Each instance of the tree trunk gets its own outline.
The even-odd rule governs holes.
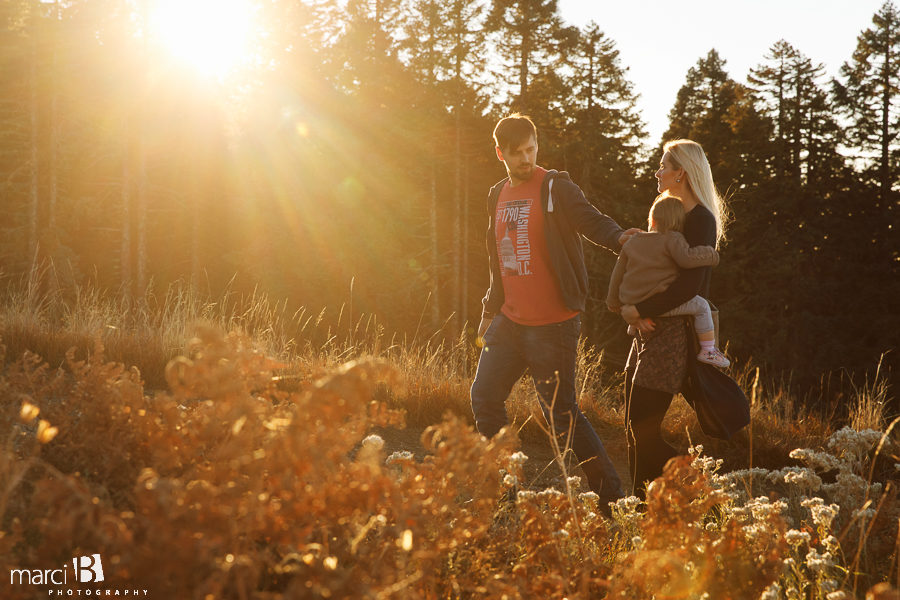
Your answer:
[[[594,50],[593,40],[588,40],[589,45],[587,49],[588,55],[588,73],[586,90],[587,96],[587,117],[588,127],[592,127],[594,120],[594,97],[596,85],[595,61],[596,57]],[[580,178],[582,190],[589,199],[593,196],[593,187],[591,183],[591,165],[593,161],[589,159],[582,161],[581,177]],[[594,156],[587,148],[588,135],[583,125],[580,130],[585,134],[581,136],[582,148],[582,154],[585,156]]]
[[[58,97],[58,49],[60,31],[59,22],[60,17],[59,8],[59,2],[55,2],[55,16],[52,32],[52,43],[50,75],[50,97],[49,132],[50,136],[49,145],[48,175],[49,181],[47,216],[47,227],[53,239],[57,239],[56,230],[56,218],[58,195],[58,172],[59,134]]]
[[[138,298],[144,298],[147,286],[147,172],[145,143],[148,96],[147,82],[148,72],[148,55],[147,38],[143,35],[143,44],[139,70],[140,86],[138,101],[136,138],[135,147],[136,172],[135,209],[134,219],[136,223],[136,247],[135,280],[136,294]],[[148,0],[141,0],[141,16],[143,25],[148,23],[150,13],[148,4]]]
[[[468,327],[468,312],[467,308],[468,282],[469,267],[468,263],[469,253],[469,188],[468,184],[469,180],[469,156],[467,155],[464,162],[462,216],[462,246],[461,250],[462,262],[462,276],[461,289],[462,293],[461,308],[461,320],[464,327]]]
[[[811,102],[806,114],[807,129],[806,130],[806,141],[805,145],[807,150],[806,165],[806,172],[805,185],[809,186],[813,184],[814,178],[817,174],[816,165],[818,158],[818,153],[816,147],[816,123],[811,98]]]
[[[458,104],[455,108],[455,136],[454,159],[453,221],[452,252],[453,275],[452,288],[453,305],[451,309],[454,315],[453,320],[453,331],[457,330],[460,326],[460,319],[461,307],[464,302],[464,296],[461,289],[461,272],[462,268],[461,251],[462,229],[461,182],[462,169],[461,160],[461,116]]]
[[[120,271],[121,287],[126,298],[130,299],[132,292],[132,246],[131,231],[132,227],[131,218],[131,172],[130,163],[131,157],[129,151],[128,135],[129,131],[127,117],[123,124],[124,147],[122,169],[122,186],[121,190],[122,202],[121,240],[120,253]]]
[[[191,198],[186,199],[190,203],[191,219],[191,288],[194,292],[198,291],[201,277],[200,238],[200,197],[205,191],[198,186]]]
[[[801,118],[802,114],[801,107],[804,101],[803,96],[803,79],[802,66],[798,64],[796,75],[794,115],[794,119],[791,143],[791,178],[799,187],[801,174],[800,159],[801,133]]]
[[[39,103],[37,65],[39,59],[37,38],[38,34],[37,30],[38,16],[33,14],[31,59],[29,67],[30,97],[30,197],[28,215],[27,243],[29,257],[36,265],[38,246],[38,232],[40,195],[39,182],[40,177],[39,164]]]
[[[889,115],[890,117],[892,83],[891,79],[892,71],[891,52],[890,44],[886,42],[886,48],[882,73],[883,78],[882,85],[882,108],[881,141],[880,190],[881,211],[886,214],[889,209],[889,199],[891,187],[890,146],[891,133]],[[892,35],[889,29],[886,37],[889,41]]]
[[[431,269],[430,277],[431,297],[431,305],[432,327],[436,329],[440,324],[440,318],[441,314],[440,307],[438,281],[439,262],[438,239],[438,202],[436,188],[436,174],[434,165],[432,163],[430,174],[430,207]]]
[[[784,95],[784,79],[785,75],[784,58],[782,57],[780,65],[780,69],[778,81],[778,107],[777,112],[778,134],[777,133],[778,148],[776,156],[776,171],[779,178],[785,177],[786,173],[786,139],[784,129],[785,100]]]
[[[146,291],[147,281],[147,228],[146,224],[147,214],[147,195],[146,160],[143,135],[143,124],[139,124],[139,136],[137,144],[137,184],[135,210],[135,215],[137,226],[137,239],[136,274],[135,279],[137,296],[143,298]]]
[[[520,87],[519,96],[522,111],[529,111],[530,109],[527,96],[528,92],[528,85],[529,47],[528,33],[523,33],[520,48],[519,83]]]
[[[51,74],[51,83],[52,89],[49,116],[49,139],[47,171],[48,184],[46,224],[46,239],[50,247],[44,250],[49,252],[51,272],[48,281],[50,294],[54,295],[59,287],[59,280],[56,261],[53,256],[60,256],[57,252],[60,238],[56,226],[56,218],[58,195],[58,133],[59,121],[57,112],[58,104],[58,99],[56,91],[56,74],[55,70],[56,54],[54,49]]]
[[[59,2],[55,2],[55,12],[50,35],[52,47],[49,73],[50,103],[48,119],[48,129],[49,137],[47,150],[48,154],[47,171],[48,186],[46,224],[47,240],[50,244],[49,253],[51,270],[48,282],[49,292],[52,296],[56,294],[59,288],[59,279],[56,262],[53,257],[58,255],[59,237],[56,226],[56,219],[59,185],[58,164],[59,152],[58,77],[58,49],[60,32],[59,19]]]

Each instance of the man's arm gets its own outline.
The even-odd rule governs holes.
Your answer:
[[[622,303],[619,295],[619,291],[623,277],[627,267],[628,257],[627,253],[623,248],[623,252],[620,253],[611,275],[607,297],[607,305],[610,311],[617,312],[621,309]]]
[[[496,242],[494,230],[494,218],[493,214],[489,214],[488,221],[488,226],[485,235],[485,247],[487,251],[489,267],[489,285],[482,300],[483,309],[482,314],[482,319],[491,319],[501,308],[505,300],[504,292],[500,275],[499,260],[496,250]]]
[[[557,204],[563,207],[566,215],[579,233],[590,241],[617,253],[630,235],[610,217],[602,213],[588,201],[579,187],[569,180],[556,178],[551,193]]]

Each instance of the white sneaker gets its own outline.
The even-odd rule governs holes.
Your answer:
[[[714,347],[712,350],[702,350],[697,356],[697,360],[717,367],[724,368],[730,366],[730,361],[721,351]]]

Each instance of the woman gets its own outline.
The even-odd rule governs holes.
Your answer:
[[[635,305],[624,305],[621,310],[622,317],[641,332],[635,339],[626,368],[625,390],[627,439],[634,493],[643,495],[644,485],[658,476],[669,459],[680,454],[661,437],[661,423],[676,393],[680,392],[688,369],[688,345],[692,343],[683,317],[657,317],[697,295],[708,299],[712,267],[700,267],[681,271],[676,279],[666,290]],[[667,143],[656,175],[659,193],[667,192],[681,200],[686,214],[683,233],[690,246],[706,245],[718,248],[719,242],[723,240],[728,217],[725,201],[716,190],[708,160],[700,145],[690,140],[675,140]]]

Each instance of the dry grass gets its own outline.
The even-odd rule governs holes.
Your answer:
[[[753,427],[729,444],[703,438],[687,405],[678,400],[666,421],[667,435],[686,450],[692,441],[691,457],[673,460],[642,502],[630,497],[614,507],[612,520],[599,516],[596,495],[580,492],[578,478],[566,478],[559,490],[528,489],[523,472],[529,459],[516,450],[521,441],[548,436],[532,388],[518,385],[510,402],[514,430],[489,442],[473,431],[467,399],[476,353],[463,338],[388,339],[373,317],[293,311],[262,296],[204,301],[181,289],[140,305],[105,300],[102,294],[80,291],[68,298],[38,293],[37,285],[9,295],[0,317],[2,351],[0,431],[0,570],[52,568],[78,555],[101,553],[108,583],[149,590],[153,598],[600,598],[854,598],[878,582],[900,583],[897,421],[885,423],[889,393],[881,367],[856,392],[846,421],[854,427],[839,430],[779,386],[760,381],[753,365],[738,366],[732,373],[753,396]],[[599,428],[622,431],[621,384],[590,347],[580,349],[580,404]],[[409,422],[429,426],[419,441],[425,458],[399,452],[387,457],[383,438]],[[33,598],[37,588],[3,585],[3,598]],[[555,449],[561,471],[571,476],[563,448]]]

